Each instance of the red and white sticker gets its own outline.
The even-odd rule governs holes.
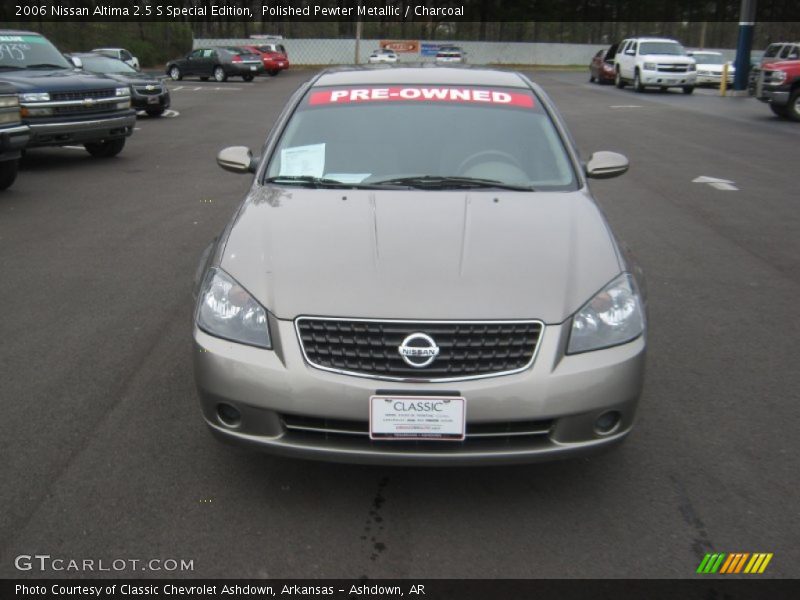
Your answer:
[[[530,108],[534,107],[534,98],[528,94],[481,88],[445,87],[382,87],[337,89],[313,92],[308,103],[313,106],[328,105],[337,105],[370,102],[412,101],[463,103],[485,104],[499,106],[508,106]]]

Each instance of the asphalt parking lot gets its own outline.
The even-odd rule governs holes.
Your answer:
[[[521,467],[469,469],[416,469],[337,465],[282,459],[220,445],[206,431],[195,396],[191,362],[191,283],[200,252],[224,225],[248,187],[250,178],[227,173],[215,166],[216,151],[231,144],[259,148],[287,98],[312,72],[296,70],[250,83],[174,82],[172,118],[139,118],[137,130],[119,157],[102,161],[74,148],[30,150],[15,186],[0,195],[0,305],[3,309],[0,392],[0,573],[1,577],[76,575],[16,571],[14,557],[36,553],[71,559],[192,559],[194,572],[118,572],[126,576],[266,577],[692,577],[705,552],[774,552],[766,577],[795,577],[800,559],[800,436],[797,299],[800,294],[800,213],[797,164],[800,124],[776,119],[765,105],[748,98],[719,98],[714,92],[641,94],[590,84],[586,73],[540,72],[532,75],[556,101],[585,157],[595,150],[616,150],[631,158],[631,170],[625,177],[591,184],[617,234],[632,248],[648,275],[650,323],[648,370],[637,427],[623,446],[599,457]],[[693,181],[701,176],[733,182],[719,187]]]

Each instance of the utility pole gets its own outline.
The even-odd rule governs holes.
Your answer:
[[[746,94],[747,87],[750,68],[750,60],[755,22],[756,8],[757,0],[741,0],[740,13],[739,31],[735,64],[735,75],[733,87],[733,95],[742,95]]]
[[[362,26],[363,24],[361,20],[356,21],[355,55],[354,64],[359,64],[360,48],[360,43],[362,35]],[[358,5],[358,10],[360,13],[361,1],[359,0]]]

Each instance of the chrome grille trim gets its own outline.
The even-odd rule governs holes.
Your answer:
[[[325,371],[344,375],[386,381],[416,383],[444,383],[474,380],[503,376],[519,373],[530,368],[536,360],[545,330],[545,325],[543,321],[536,319],[498,320],[425,320],[403,319],[377,319],[304,316],[300,316],[295,319],[294,324],[297,340],[306,363],[314,368]],[[463,375],[451,377],[425,377],[423,369],[419,376],[407,377],[381,375],[325,366],[314,362],[308,355],[303,341],[300,326],[301,321],[324,321],[419,325],[414,329],[424,329],[425,324],[454,325],[538,325],[538,334],[531,358],[521,367],[508,370],[483,373],[476,375]]]

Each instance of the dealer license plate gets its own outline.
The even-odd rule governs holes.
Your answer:
[[[465,423],[466,401],[464,397],[434,396],[427,397],[419,396],[397,396],[375,395],[370,397],[370,438],[374,440],[416,440],[461,441],[465,439]]]

